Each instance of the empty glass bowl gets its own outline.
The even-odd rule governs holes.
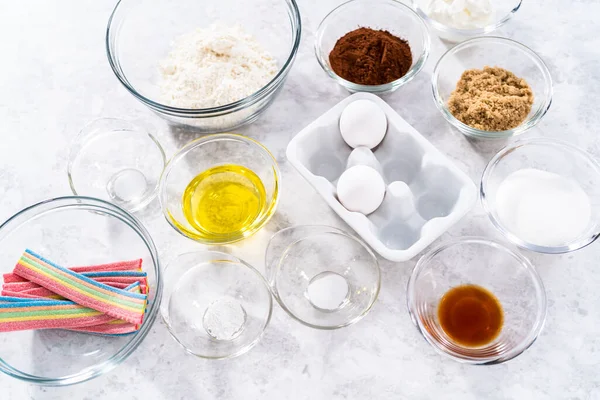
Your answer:
[[[323,20],[319,26],[316,34],[315,51],[318,62],[328,75],[341,85],[351,92],[367,92],[380,94],[394,91],[411,80],[421,71],[429,55],[430,41],[427,27],[423,19],[408,6],[396,0],[351,0],[342,4],[329,13]],[[408,72],[400,78],[392,82],[380,85],[362,85],[351,82],[337,75],[330,66],[329,55],[338,40],[347,33],[361,27],[366,27],[378,30],[386,30],[396,36],[408,41],[412,54],[413,63]]]
[[[517,356],[530,347],[542,330],[546,313],[546,296],[540,276],[528,260],[520,254],[494,241],[482,238],[465,238],[436,247],[420,258],[414,269],[408,283],[407,300],[408,310],[415,325],[435,350],[457,361],[473,364],[495,364],[507,361]],[[474,348],[466,347],[455,343],[441,328],[437,314],[439,301],[451,288],[465,284],[479,285],[493,293],[500,302],[504,312],[504,322],[499,336],[492,342],[486,345]]]
[[[510,241],[523,248],[542,253],[564,253],[579,249],[593,242],[600,234],[600,165],[590,154],[579,148],[561,140],[542,138],[533,138],[515,142],[499,151],[490,161],[483,172],[480,191],[482,203],[494,226]],[[591,214],[587,225],[578,237],[556,245],[544,245],[536,244],[511,229],[499,215],[497,203],[497,195],[498,189],[506,177],[517,171],[531,168],[552,173],[576,182],[589,198],[591,207]],[[540,200],[540,207],[543,207],[544,198]],[[556,229],[561,229],[560,225],[556,225]],[[571,223],[563,219],[563,223]],[[555,223],[558,224],[558,215]]]
[[[147,274],[149,286],[148,305],[143,323],[137,332],[123,336],[101,336],[57,329],[9,332],[0,334],[0,371],[27,382],[48,386],[60,386],[80,383],[99,376],[111,370],[133,353],[148,333],[155,319],[162,294],[162,280],[157,251],[149,233],[137,219],[115,205],[97,199],[82,197],[63,197],[42,202],[24,209],[0,225],[0,274],[11,272],[25,249],[30,249],[65,267],[94,265],[142,258],[142,268]]]
[[[254,121],[272,102],[281,89],[292,66],[299,47],[301,32],[300,14],[295,0],[255,0],[251,1],[235,0],[180,0],[175,2],[168,0],[122,0],[117,3],[108,23],[106,38],[106,46],[109,63],[117,78],[132,95],[153,111],[170,122],[192,126],[202,132],[225,132]],[[159,65],[169,54],[174,39],[200,28],[207,28],[217,21],[229,26],[240,25],[250,34],[276,59],[279,69],[276,75],[261,89],[245,98],[229,104],[210,108],[198,109],[179,108],[167,105],[160,88],[162,79]]]
[[[413,6],[421,17],[429,24],[441,39],[451,42],[460,42],[470,38],[487,34],[497,29],[503,25],[514,16],[514,15],[520,8],[522,0],[493,0],[492,3],[493,12],[487,24],[479,28],[463,29],[437,20],[431,17],[427,14],[428,10],[428,5],[433,0],[413,0]]]
[[[291,317],[308,326],[319,329],[337,329],[356,323],[368,313],[377,299],[380,288],[380,272],[377,258],[362,241],[338,229],[325,226],[307,226],[288,227],[276,233],[269,242],[266,252],[266,276],[272,291],[279,304]]]
[[[203,358],[220,359],[236,357],[248,351],[258,342],[270,320],[272,311],[272,298],[267,283],[259,272],[251,266],[238,258],[224,253],[212,251],[206,251],[182,254],[171,260],[165,269],[165,295],[161,307],[161,314],[172,336],[190,353]]]
[[[464,134],[469,137],[489,139],[496,138],[505,138],[518,135],[528,130],[536,125],[546,113],[550,106],[552,95],[552,82],[549,70],[541,58],[534,52],[524,45],[510,39],[498,37],[479,37],[462,42],[445,53],[440,59],[434,69],[432,77],[433,93],[435,104],[446,120]],[[512,129],[501,131],[486,131],[474,128],[467,125],[455,118],[448,108],[448,100],[463,72],[469,69],[482,69],[486,66],[500,67],[512,72],[518,77],[527,81],[534,94],[534,101],[530,113],[520,125]]]
[[[159,197],[164,215],[173,228],[183,235],[205,244],[222,244],[235,242],[243,239],[255,233],[265,225],[274,213],[279,199],[280,172],[274,157],[263,145],[249,138],[234,134],[219,134],[205,136],[189,143],[179,150],[167,164],[160,181]],[[265,189],[264,198],[264,204],[259,213],[249,224],[239,231],[225,233],[203,232],[191,225],[184,215],[182,200],[185,189],[195,177],[213,167],[223,165],[233,165],[245,167],[257,175]]]
[[[154,136],[144,126],[116,118],[102,118],[91,122],[84,127],[76,138],[70,150],[68,169],[69,184],[74,194],[94,197],[111,202],[132,212],[140,210],[151,202],[158,194],[158,183],[166,161],[164,151]]]

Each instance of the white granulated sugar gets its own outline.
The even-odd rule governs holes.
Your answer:
[[[576,181],[551,172],[530,168],[515,171],[506,177],[498,187],[495,200],[499,220],[514,234],[527,242],[542,246],[563,246],[581,237],[585,232],[592,217],[591,203],[589,197]]]
[[[228,26],[221,23],[216,23],[205,29],[198,29],[175,40],[172,51],[160,64],[162,74],[161,91],[164,101],[167,105],[180,108],[197,109],[214,107],[229,104],[242,99],[254,93],[266,85],[278,72],[277,62],[256,40],[253,36],[245,32],[240,25]]]

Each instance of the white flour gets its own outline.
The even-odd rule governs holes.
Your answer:
[[[589,198],[576,181],[548,172],[536,169],[522,169],[511,174],[499,185],[495,200],[499,220],[513,233],[523,240],[541,246],[556,246],[565,245],[575,240],[584,233],[588,226],[591,216],[591,206]]]
[[[175,40],[173,48],[168,57],[159,64],[162,74],[161,91],[165,104],[175,107],[193,109],[208,108],[228,104],[243,99],[265,86],[276,74],[278,70],[277,63],[269,53],[262,48],[255,38],[247,33],[239,26],[227,26],[220,23],[216,23],[205,29],[198,29]]]

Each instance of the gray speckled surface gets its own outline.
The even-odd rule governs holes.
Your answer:
[[[529,255],[543,277],[549,299],[546,328],[534,346],[518,358],[500,366],[486,367],[464,366],[438,356],[413,327],[405,308],[405,287],[414,261],[396,264],[382,261],[383,285],[378,303],[364,320],[349,329],[330,332],[314,331],[292,320],[277,306],[264,338],[249,354],[233,360],[220,362],[203,361],[187,354],[172,340],[161,322],[157,322],[137,352],[118,368],[91,382],[69,388],[38,388],[0,375],[0,399],[87,399],[110,398],[143,399],[362,398],[385,399],[409,398],[512,399],[540,398],[600,399],[600,312],[600,272],[597,266],[598,243],[573,254],[558,256]],[[119,85],[106,62],[103,42],[105,25],[115,1],[45,0],[0,3],[0,134],[0,216],[3,220],[30,203],[69,193],[66,172],[67,147],[83,124],[101,115],[154,121],[168,154],[195,136],[184,131],[172,132]],[[600,14],[598,1],[525,1],[517,16],[498,32],[529,45],[547,61],[556,84],[552,107],[536,131],[526,134],[566,138],[600,157],[600,142],[596,136],[600,120],[597,106],[600,95],[600,39],[595,18]],[[312,52],[313,33],[322,16],[341,1],[331,0],[315,2],[299,1],[305,28],[301,50],[282,95],[258,122],[241,132],[265,143],[280,160],[284,187],[280,209],[267,228],[246,242],[228,247],[233,253],[262,269],[262,255],[270,234],[282,227],[302,223],[324,223],[347,228],[284,159],[284,149],[291,136],[347,95],[322,73]],[[444,50],[444,45],[434,38],[430,60],[414,81],[386,99],[399,113],[458,164],[477,183],[486,161],[503,143],[470,142],[442,119],[432,102],[429,79],[434,63]],[[156,209],[141,216],[154,238],[165,261],[178,252],[202,247],[175,234]],[[471,235],[498,236],[479,205],[442,239]]]

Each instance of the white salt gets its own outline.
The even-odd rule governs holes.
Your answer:
[[[343,306],[347,299],[349,294],[349,287],[345,278],[337,273],[331,272],[322,272],[311,279],[307,291],[308,299],[315,308],[325,311],[334,311]]]
[[[590,199],[577,182],[554,173],[531,168],[519,170],[509,175],[499,186],[495,197],[497,214],[500,221],[509,231],[521,239],[535,245],[552,247],[566,245],[579,238],[586,230],[591,218],[591,206]]]

